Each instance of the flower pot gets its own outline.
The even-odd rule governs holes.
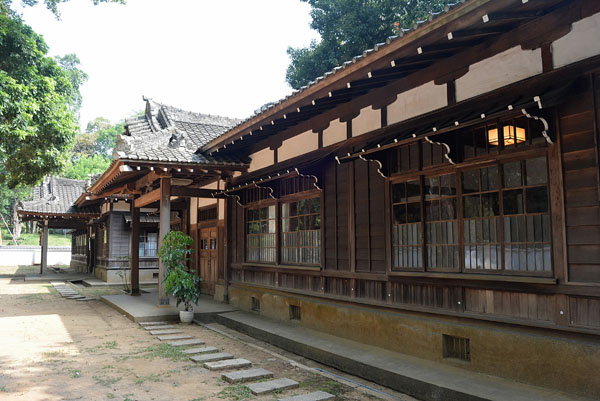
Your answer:
[[[190,323],[193,321],[194,315],[194,311],[187,311],[183,310],[179,312],[180,316],[180,319],[181,323]]]

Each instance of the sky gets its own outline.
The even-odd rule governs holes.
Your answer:
[[[265,103],[278,100],[292,91],[285,81],[285,72],[289,62],[286,50],[288,46],[305,47],[314,39],[318,39],[318,34],[310,28],[309,6],[299,0],[127,0],[127,5],[109,4],[93,5],[91,0],[72,0],[60,6],[61,16],[60,21],[42,5],[20,9],[26,23],[43,36],[50,49],[49,55],[54,56],[75,53],[81,60],[81,68],[89,75],[89,79],[81,88],[83,102],[80,114],[80,124],[84,130],[87,122],[101,116],[117,122],[144,108],[143,96],[190,111],[240,118],[248,117]]]

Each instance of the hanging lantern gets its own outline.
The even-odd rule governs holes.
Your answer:
[[[513,145],[516,143],[521,143],[526,141],[526,133],[524,128],[512,126],[513,125],[504,125],[503,128],[503,135],[504,145],[507,146]],[[495,146],[499,146],[498,128],[488,129],[488,140],[491,145]]]

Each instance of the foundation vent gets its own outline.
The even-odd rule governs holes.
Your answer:
[[[444,334],[443,337],[443,357],[448,358],[457,359],[470,362],[471,361],[470,346],[470,340],[467,338],[458,337]]]
[[[258,298],[254,297],[252,297],[251,300],[251,310],[256,312],[260,312],[260,301]]]
[[[289,305],[289,312],[290,320],[301,320],[301,310],[300,306],[294,305]]]
[[[159,273],[153,273],[153,279],[158,279],[159,275]]]

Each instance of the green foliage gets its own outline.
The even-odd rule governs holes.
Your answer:
[[[59,4],[64,3],[70,0],[43,0],[42,2],[46,7],[49,10],[58,18],[60,17],[60,13],[58,9]],[[13,0],[0,0],[0,12],[10,12],[10,8]],[[93,4],[97,5],[101,3],[114,3],[125,4],[125,0],[92,0]],[[33,6],[41,2],[38,0],[22,0],[21,3],[26,6]]]
[[[110,165],[111,161],[101,155],[88,156],[84,155],[77,160],[72,164],[69,165],[64,171],[63,176],[67,178],[83,180],[87,180],[89,174],[96,174],[103,173]]]
[[[200,283],[202,279],[193,273],[186,271],[186,262],[190,260],[189,256],[192,252],[191,247],[193,243],[193,239],[181,232],[177,231],[170,231],[163,239],[158,255],[167,270],[167,275],[164,281],[164,286],[166,293],[173,295],[176,299],[178,307],[183,302],[185,311],[192,311],[191,305],[198,302],[200,297]]]
[[[64,71],[71,85],[71,89],[69,95],[71,109],[74,113],[78,113],[81,107],[82,101],[82,96],[78,88],[88,79],[88,75],[78,68],[80,61],[78,57],[74,54],[68,54],[61,57],[55,57],[55,59],[58,64]]]
[[[321,42],[312,42],[308,48],[288,48],[288,52],[291,62],[286,73],[286,80],[293,88],[297,89],[319,76],[377,44],[385,41],[387,37],[396,34],[398,29],[411,27],[417,20],[425,19],[430,12],[439,11],[447,4],[454,2],[453,0],[300,0],[308,3],[311,7],[311,28],[315,29],[321,36]]]
[[[0,165],[4,166],[6,174],[0,175],[0,183],[6,183],[11,189],[19,184],[33,185],[45,175],[59,171],[65,162],[64,152],[70,145],[77,131],[75,116],[69,107],[73,89],[66,73],[52,58],[46,56],[48,49],[42,37],[38,35],[18,17],[0,13]]]

